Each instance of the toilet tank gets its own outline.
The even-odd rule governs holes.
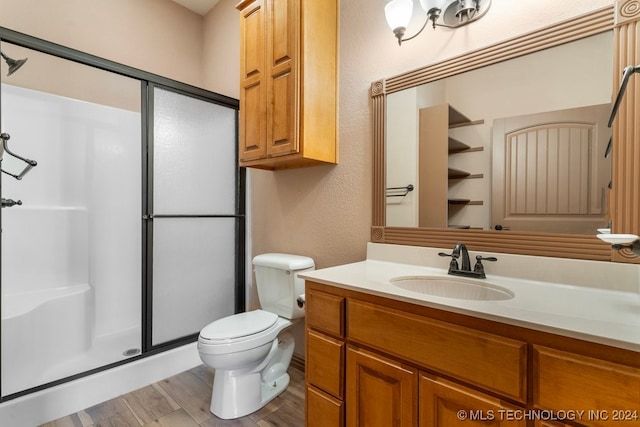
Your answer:
[[[294,319],[304,316],[304,309],[299,308],[297,304],[297,297],[304,293],[304,280],[298,277],[298,273],[315,269],[314,260],[308,257],[295,255],[276,253],[270,253],[255,256],[253,260],[257,288],[260,304],[262,309],[276,314],[287,319]]]

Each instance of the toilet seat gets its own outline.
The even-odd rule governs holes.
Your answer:
[[[198,339],[198,349],[204,353],[213,354],[223,354],[236,352],[258,347],[271,341],[276,338],[280,331],[291,324],[289,320],[281,318],[273,313],[258,309],[248,312],[233,315],[215,321],[203,328]]]
[[[220,319],[209,324],[200,332],[200,336],[207,340],[215,342],[229,342],[229,340],[234,340],[261,332],[269,328],[275,324],[278,317],[276,314],[257,309],[252,311],[240,313]]]

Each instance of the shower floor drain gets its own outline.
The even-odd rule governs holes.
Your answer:
[[[141,350],[137,348],[134,348],[126,350],[123,353],[124,356],[127,357],[133,356],[138,354],[142,351]]]

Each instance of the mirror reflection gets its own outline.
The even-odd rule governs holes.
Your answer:
[[[612,94],[613,32],[611,31],[423,85],[387,95],[386,114],[386,226],[495,229],[591,234],[607,226],[606,207],[607,190],[610,182],[610,160],[604,157],[611,134],[607,124]]]

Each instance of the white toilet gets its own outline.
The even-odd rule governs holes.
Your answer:
[[[203,328],[198,338],[198,350],[203,363],[215,369],[212,397],[210,409],[213,414],[222,419],[233,419],[255,412],[285,390],[289,383],[287,371],[294,349],[293,335],[283,331],[304,316],[304,307],[300,307],[296,299],[304,292],[304,279],[298,278],[297,273],[314,269],[314,262],[312,258],[285,254],[271,253],[256,256],[253,260],[257,289],[262,309],[237,314],[220,319]]]

